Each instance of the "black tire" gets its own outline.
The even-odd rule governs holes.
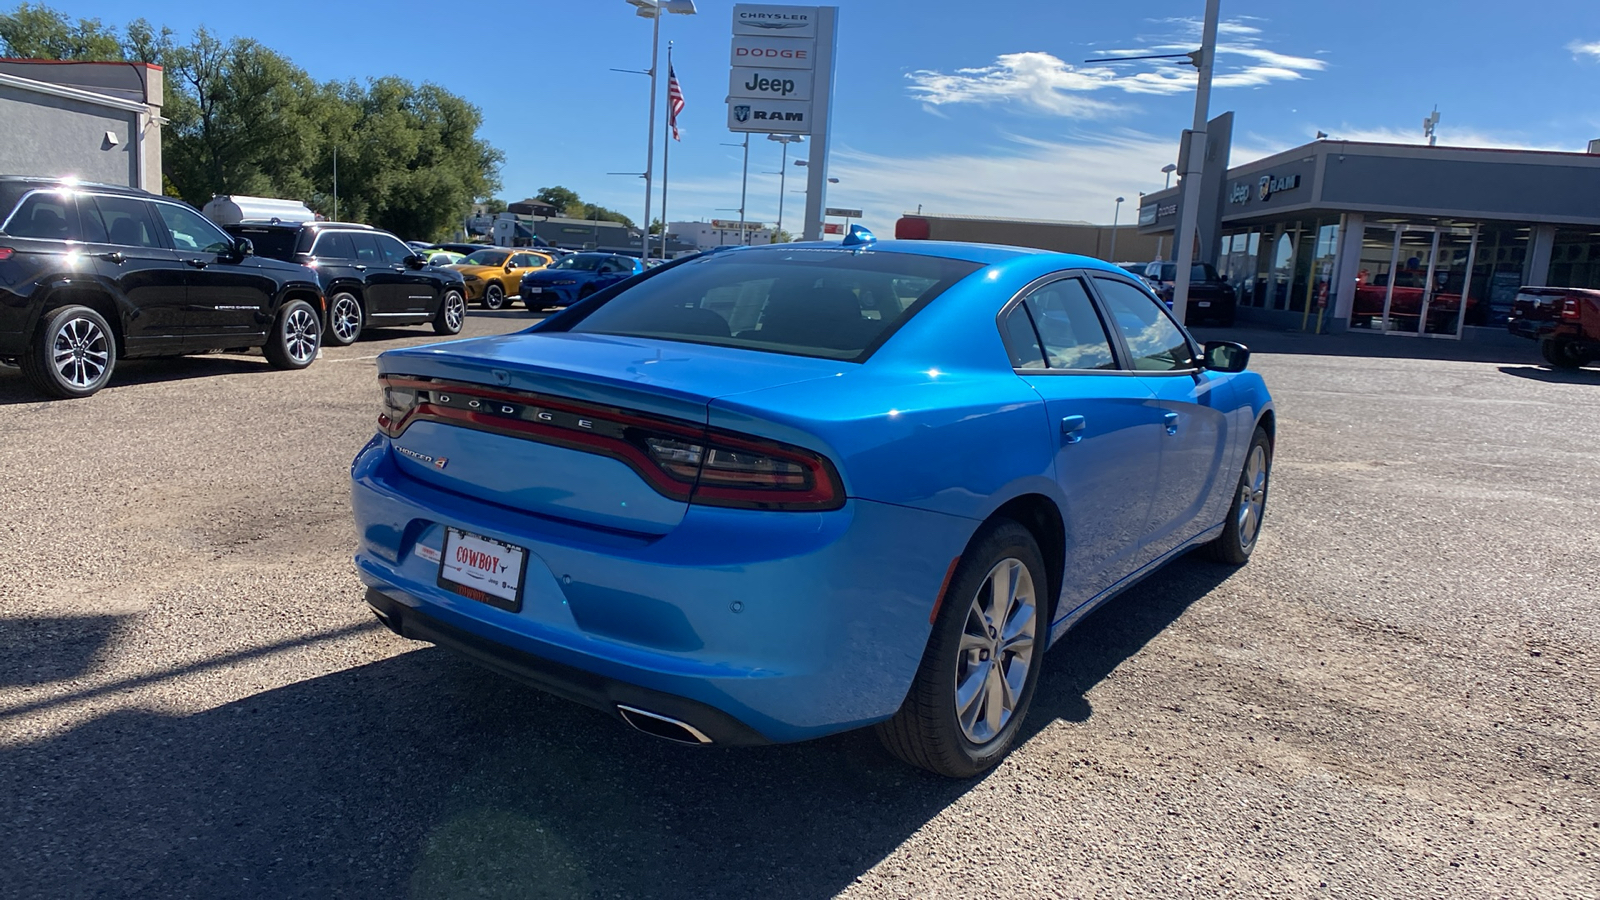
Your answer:
[[[52,398],[73,399],[91,396],[108,383],[115,366],[117,351],[115,334],[105,319],[96,311],[85,306],[71,305],[48,311],[40,323],[32,344],[17,361],[26,379],[35,390]]]
[[[458,334],[462,330],[466,313],[466,306],[462,293],[454,288],[447,288],[432,323],[434,331],[439,334],[448,335]]]
[[[486,309],[493,310],[500,310],[506,305],[506,297],[503,287],[497,282],[490,282],[485,288],[483,304]]]
[[[1247,563],[1259,537],[1269,489],[1272,458],[1272,445],[1265,429],[1258,426],[1253,434],[1227,516],[1223,533],[1208,545],[1212,557],[1219,562],[1237,566]],[[1244,515],[1246,502],[1252,503],[1253,515],[1248,518]],[[1254,466],[1259,463],[1259,481]]]
[[[1547,363],[1556,369],[1576,369],[1584,364],[1585,359],[1576,352],[1575,344],[1570,340],[1558,338],[1547,338],[1540,343],[1541,354]]]
[[[328,298],[328,316],[323,339],[326,344],[337,346],[344,346],[354,343],[359,337],[364,327],[365,318],[364,309],[358,299],[347,291],[340,291]]]
[[[321,319],[306,301],[295,300],[287,303],[281,308],[263,349],[266,359],[274,368],[287,370],[302,369],[312,364],[320,350],[322,333]]]
[[[994,767],[1012,748],[1038,682],[1052,609],[1044,563],[1033,535],[1023,526],[1006,518],[987,523],[969,544],[950,581],[919,668],[909,692],[895,716],[875,727],[880,740],[893,755],[912,765],[952,778],[972,778]],[[1033,638],[1026,652],[1027,666],[1020,691],[1013,689],[1014,703],[1009,716],[989,738],[974,742],[959,720],[956,706],[963,665],[991,661],[990,650],[961,648],[969,622],[983,628],[975,606],[991,572],[1008,559],[1021,563],[1032,585]],[[981,686],[975,693],[974,718],[991,696]],[[1000,658],[1009,666],[1025,655],[1000,650]]]

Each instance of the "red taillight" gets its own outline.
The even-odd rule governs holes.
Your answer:
[[[1579,320],[1581,317],[1580,302],[1577,298],[1565,298],[1560,314],[1560,318],[1570,320]]]
[[[0,261],[4,261],[9,259],[13,256],[14,252],[13,248],[4,247],[0,247]]]
[[[770,510],[831,510],[843,506],[844,494],[837,472],[825,457],[800,447],[743,434],[709,430],[700,425],[629,410],[471,384],[400,376],[382,376],[383,399],[377,425],[390,438],[399,437],[415,420],[431,420],[591,452],[624,462],[663,496],[703,505]]]

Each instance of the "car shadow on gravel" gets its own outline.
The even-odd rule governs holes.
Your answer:
[[[922,774],[888,757],[868,730],[797,745],[747,749],[687,749],[629,731],[601,714],[494,676],[434,647],[420,648],[386,660],[297,683],[187,717],[124,708],[47,740],[0,750],[0,837],[12,897],[130,896],[707,897],[827,897],[838,893],[975,785]],[[1232,570],[1186,559],[1147,581],[1085,621],[1050,656],[1030,720],[1032,734],[1058,717],[1080,722],[1091,713],[1083,694]]]
[[[131,359],[118,361],[109,383],[102,393],[112,392],[121,387],[203,378],[229,374],[245,374],[272,371],[271,366],[259,354],[248,356],[227,354],[223,355],[201,355],[156,359]],[[45,397],[33,390],[17,368],[0,367],[0,406],[22,404],[52,402],[52,398]]]
[[[1592,369],[1558,370],[1534,366],[1500,366],[1498,370],[1504,374],[1548,383],[1567,384],[1585,384],[1600,385],[1600,370]]]

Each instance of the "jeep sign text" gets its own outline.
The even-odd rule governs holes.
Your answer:
[[[809,70],[752,68],[736,67],[730,71],[729,98],[800,100],[810,100],[812,95],[812,74]]]

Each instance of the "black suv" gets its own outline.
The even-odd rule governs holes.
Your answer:
[[[326,337],[328,343],[346,345],[356,341],[365,326],[409,325],[431,323],[438,334],[459,334],[465,317],[465,286],[462,274],[451,269],[428,265],[425,257],[392,234],[364,225],[328,222],[288,223],[246,223],[225,226],[233,235],[250,240],[261,255],[313,267],[328,301]]]
[[[269,363],[281,369],[302,369],[316,359],[322,334],[323,296],[313,272],[304,267],[256,257],[249,241],[231,237],[188,205],[130,188],[53,179],[0,176],[0,359],[20,366],[32,387],[58,399],[90,396],[108,383],[118,358],[173,356],[216,349],[261,346]]]

